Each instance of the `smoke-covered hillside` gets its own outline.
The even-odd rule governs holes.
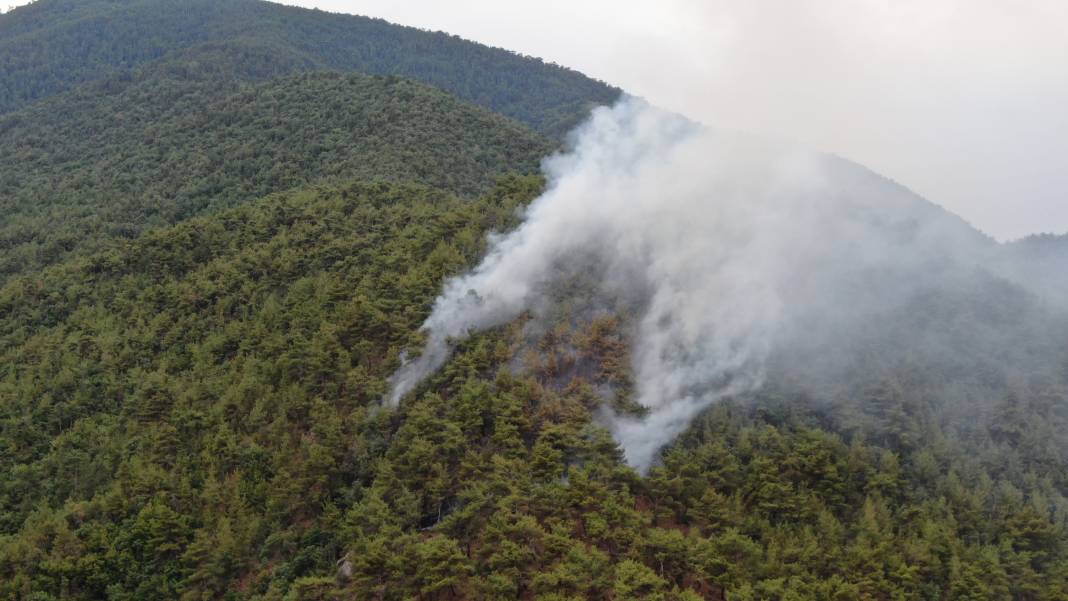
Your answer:
[[[1063,305],[1068,301],[1068,235],[1034,235],[1002,245],[994,253],[991,261],[997,271],[1005,278],[1019,283],[1036,292],[1048,303]]]
[[[780,142],[713,130],[635,99],[569,71],[451,38],[376,22],[248,1],[42,0],[0,18],[0,137],[0,598],[23,600],[641,599],[649,601],[1068,599],[1068,348],[1063,237],[1038,237],[1000,245],[949,212],[857,164]],[[562,141],[561,127],[586,119]]]
[[[583,278],[593,289],[583,301],[590,312],[627,311],[637,403],[649,412],[641,418],[613,415],[606,417],[632,465],[645,472],[654,462],[657,451],[672,441],[698,413],[720,399],[758,392],[768,378],[788,378],[790,389],[822,400],[857,392],[858,373],[867,381],[892,376],[906,361],[945,376],[933,393],[960,419],[988,409],[1007,392],[1008,382],[990,385],[991,369],[1006,378],[1017,369],[1056,378],[1065,331],[1061,310],[1041,304],[1031,291],[997,277],[988,257],[1008,253],[955,216],[855,164],[778,143],[710,130],[630,98],[609,109],[598,109],[589,123],[575,133],[572,150],[547,161],[548,191],[531,205],[520,228],[495,240],[486,259],[471,273],[448,282],[425,326],[429,336],[426,351],[396,374],[390,399],[394,404],[447,359],[449,344],[471,332],[505,324],[530,311],[537,322],[553,313],[562,283]],[[981,398],[959,399],[965,391],[978,393]]]

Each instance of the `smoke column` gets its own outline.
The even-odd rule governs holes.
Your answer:
[[[888,218],[877,194],[857,193],[844,183],[830,189],[833,158],[749,137],[713,131],[633,98],[624,98],[615,106],[596,109],[587,123],[572,133],[570,151],[548,158],[543,166],[549,181],[546,192],[529,206],[521,225],[509,234],[492,238],[488,255],[472,272],[448,281],[423,327],[429,336],[424,353],[392,376],[389,403],[394,405],[449,357],[449,340],[511,321],[526,310],[536,313],[548,302],[545,292],[558,278],[583,272],[607,298],[639,297],[641,309],[632,354],[638,401],[650,410],[643,419],[611,415],[608,423],[631,465],[644,472],[655,460],[657,451],[676,437],[700,411],[724,396],[749,391],[760,385],[771,349],[802,333],[813,315],[834,322],[876,302],[886,302],[885,293],[866,292],[856,284],[858,274],[895,255],[895,269],[907,262],[893,238],[881,234]],[[909,247],[918,249],[917,240],[944,234],[910,231]]]

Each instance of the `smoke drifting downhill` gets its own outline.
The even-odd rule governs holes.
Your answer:
[[[700,411],[724,397],[759,388],[773,350],[847,331],[857,321],[903,301],[923,278],[937,277],[937,265],[951,255],[963,234],[945,220],[929,219],[937,209],[862,170],[835,158],[743,136],[715,132],[633,98],[624,98],[614,107],[597,109],[587,123],[574,132],[570,151],[545,160],[548,190],[529,207],[519,229],[491,239],[489,255],[471,273],[449,280],[424,326],[429,336],[424,353],[394,374],[389,402],[395,404],[449,357],[449,340],[511,321],[525,311],[542,312],[550,302],[548,291],[555,281],[578,274],[591,279],[604,298],[629,298],[640,308],[632,353],[637,400],[650,411],[642,418],[610,415],[605,418],[632,466],[644,471],[655,461],[657,451],[676,437]],[[883,274],[872,286],[871,273]]]

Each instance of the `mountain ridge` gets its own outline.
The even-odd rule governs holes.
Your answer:
[[[0,117],[0,187],[3,191],[0,242],[7,251],[2,272],[10,274],[48,263],[79,248],[100,243],[109,236],[132,236],[150,226],[174,223],[187,217],[323,178],[371,177],[420,181],[471,196],[491,187],[495,178],[512,171],[532,173],[554,144],[517,122],[457,100],[436,88],[394,77],[310,71],[300,54],[281,54],[271,43],[228,42],[210,43],[169,56],[128,75],[117,75],[42,101],[16,113]],[[72,140],[68,131],[82,132]]]
[[[169,2],[161,0],[125,0],[121,2],[97,2],[87,6],[68,0],[42,0],[0,16],[0,28],[21,31],[16,37],[0,41],[0,54],[9,57],[0,67],[0,113],[116,70],[128,69],[186,46],[250,35],[266,36],[323,61],[326,68],[405,76],[445,89],[461,98],[523,121],[546,134],[559,136],[572,127],[590,105],[614,101],[620,91],[571,70],[443,34],[393,25],[381,20],[322,12],[252,0]],[[149,41],[137,36],[140,30],[154,30],[156,37]],[[112,12],[94,13],[92,8],[109,7]],[[75,17],[56,22],[57,13]],[[34,38],[35,30],[49,39]]]

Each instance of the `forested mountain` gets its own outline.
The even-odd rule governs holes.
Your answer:
[[[0,114],[83,83],[132,68],[181,49],[210,42],[246,39],[266,40],[302,57],[309,66],[324,69],[403,76],[439,87],[465,100],[527,123],[541,132],[557,136],[572,126],[591,105],[611,102],[619,91],[574,71],[502,50],[489,48],[442,33],[427,32],[362,17],[330,14],[253,0],[41,0],[3,16],[0,27]]]
[[[670,598],[786,599],[793,598],[1057,599],[1064,594],[1068,563],[1064,541],[1068,371],[1028,374],[1020,362],[992,363],[984,385],[953,401],[929,395],[955,374],[907,362],[892,348],[883,369],[849,374],[838,397],[816,398],[775,380],[758,395],[718,404],[665,455],[664,465],[643,479],[622,464],[618,448],[595,419],[603,400],[593,390],[625,369],[624,327],[612,317],[573,326],[565,313],[535,346],[542,357],[517,374],[505,368],[528,349],[522,321],[466,342],[444,371],[396,413],[378,407],[401,348],[411,345],[443,278],[478,259],[486,231],[514,224],[515,208],[539,193],[541,181],[513,177],[473,203],[425,186],[353,183],[289,192],[151,233],[96,256],[68,260],[38,276],[16,278],[0,291],[3,354],[0,391],[2,457],[0,591],[13,598],[117,599],[284,598]],[[981,295],[929,299],[898,319],[928,320],[982,298],[1003,307],[984,285]],[[594,366],[589,380],[559,381],[573,363]],[[963,421],[957,403],[970,401],[986,408]],[[974,350],[979,357],[996,358],[1004,349]],[[1045,361],[1068,367],[1063,351]]]
[[[1007,278],[1020,283],[1034,290],[1044,297],[1048,302],[1060,304],[1068,302],[1068,235],[1039,234],[1026,237],[1003,245],[992,254],[991,262],[1001,275]]]
[[[763,385],[710,406],[644,475],[627,466],[602,417],[610,409],[634,417],[633,314],[616,306],[591,307],[583,271],[551,292],[552,312],[527,315],[459,342],[446,365],[394,408],[383,405],[390,376],[426,337],[420,329],[446,279],[477,264],[487,251],[487,233],[510,231],[545,187],[538,160],[560,147],[558,134],[619,92],[571,71],[440,34],[249,0],[41,0],[0,17],[0,306],[0,600],[634,599],[653,600],[1068,600],[1068,318],[1057,296],[1065,239],[1047,236],[1001,246],[936,206],[853,164],[836,162],[842,198],[902,253],[914,247],[930,281],[901,293],[902,272],[875,271],[842,306],[900,292],[908,301],[864,320],[805,321],[792,346],[772,355]]]
[[[203,212],[228,207],[273,192],[324,179],[361,176],[372,179],[420,181],[465,195],[478,195],[505,172],[536,172],[538,160],[552,149],[553,143],[514,121],[464,103],[437,89],[394,77],[324,72],[287,75],[306,66],[300,57],[274,45],[247,43],[206,44],[168,57],[125,76],[113,76],[0,118],[0,249],[0,278],[51,263],[72,252],[98,248],[112,238],[135,236],[149,227],[170,224]]]

